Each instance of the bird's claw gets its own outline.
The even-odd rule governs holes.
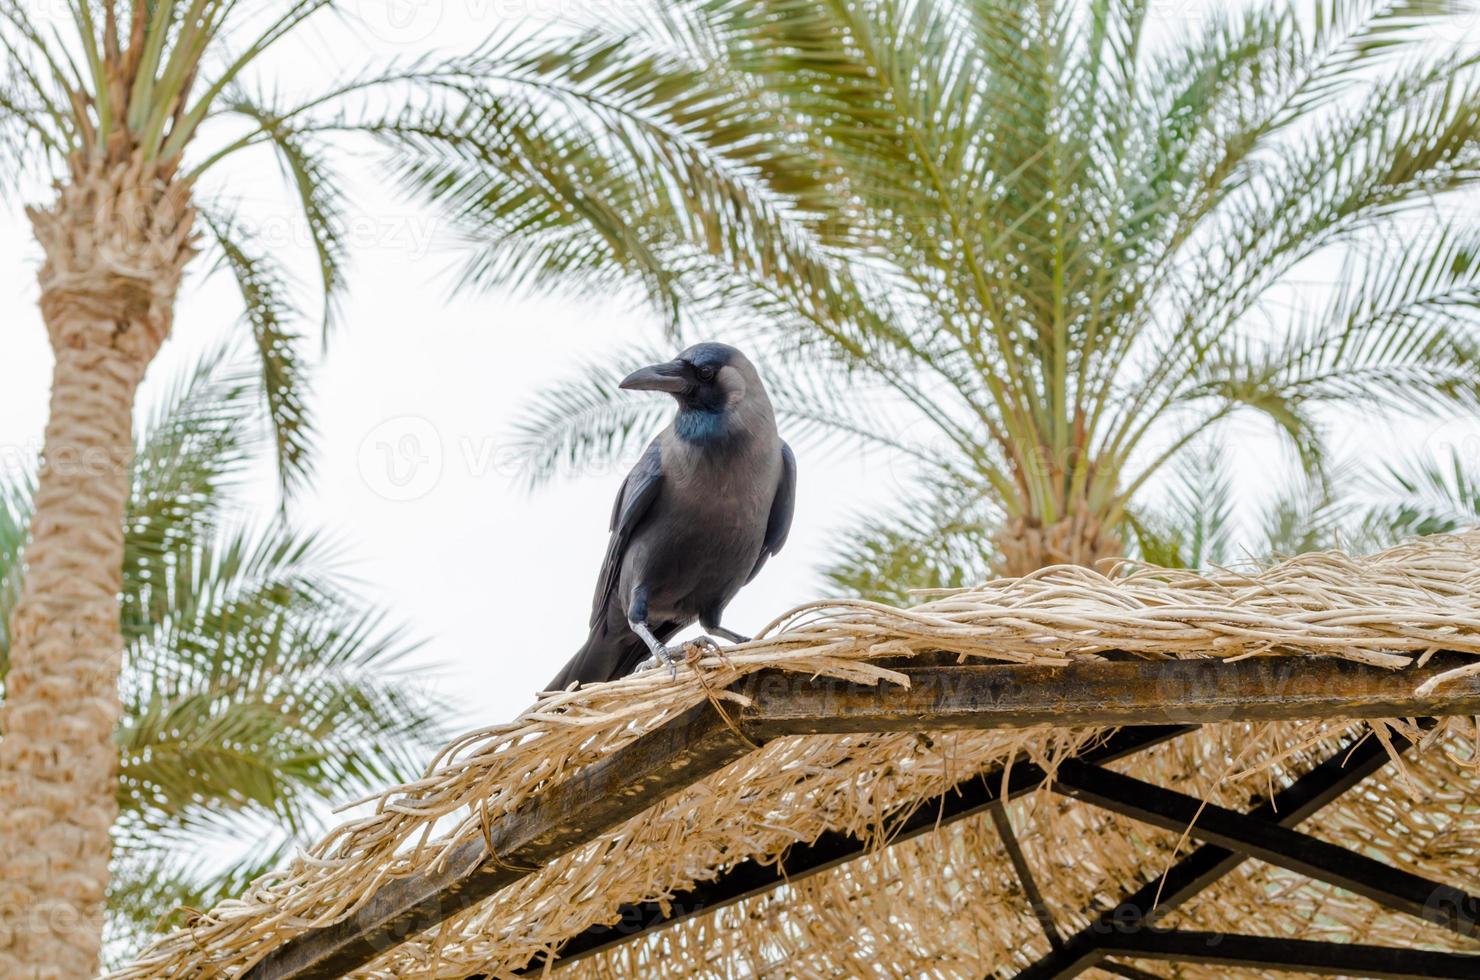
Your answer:
[[[669,668],[671,679],[677,680],[677,659],[671,649],[665,645],[654,648],[652,656],[638,665],[638,670],[642,671],[665,665]]]
[[[717,652],[721,649],[719,643],[708,635],[701,635],[683,642],[678,649],[665,645],[654,648],[652,656],[638,665],[637,670],[643,671],[661,666],[668,666],[672,679],[677,680],[677,663],[681,660],[688,661],[690,652]],[[682,656],[678,655],[681,650]]]

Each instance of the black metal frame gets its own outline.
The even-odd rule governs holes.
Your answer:
[[[1090,924],[1067,940],[1063,949],[1052,952],[1018,975],[1019,980],[1071,977],[1101,962],[1106,954],[1106,942],[1117,933],[1152,928],[1164,916],[1213,884],[1247,860],[1247,856],[1213,844],[1204,844],[1170,867],[1164,875],[1149,880],[1106,910],[1090,911]],[[1389,759],[1383,747],[1371,738],[1349,751],[1337,752],[1268,800],[1250,810],[1250,815],[1277,821],[1291,827],[1305,820],[1383,767]],[[1406,753],[1411,744],[1400,736],[1392,741],[1394,752]]]
[[[1475,936],[1480,918],[1480,897],[1383,865],[1369,858],[1289,830],[1381,769],[1389,759],[1387,748],[1370,737],[1352,747],[1344,747],[1273,797],[1242,814],[1072,759],[1059,768],[1053,788],[1058,792],[1136,819],[1209,841],[1157,877],[1122,898],[1114,907],[1091,913],[1091,923],[1014,978],[1018,980],[1064,980],[1093,967],[1123,972],[1105,958],[1118,954],[1187,962],[1255,966],[1270,969],[1379,977],[1438,978],[1480,976],[1480,956],[1339,943],[1161,930],[1156,923],[1172,910],[1212,885],[1252,856],[1355,891],[1380,904],[1413,914],[1467,936]],[[1389,742],[1399,755],[1412,747],[1407,739],[1394,735]]]
[[[1189,725],[1128,727],[1058,765],[1052,777],[1036,765],[1019,759],[1008,769],[1005,787],[1001,768],[967,780],[888,825],[890,845],[969,817],[989,813],[1051,951],[1014,979],[1071,978],[1092,967],[1133,980],[1160,980],[1146,970],[1109,959],[1116,956],[1379,977],[1440,978],[1480,976],[1480,955],[1162,929],[1156,922],[1253,856],[1350,890],[1388,907],[1413,914],[1467,936],[1480,936],[1480,897],[1414,875],[1290,829],[1379,771],[1390,759],[1387,748],[1373,738],[1345,746],[1270,799],[1240,813],[1103,768],[1104,764],[1134,755],[1199,727]],[[1090,926],[1066,938],[1060,932],[1013,831],[1004,803],[1047,784],[1054,792],[1148,823],[1208,841],[1154,880],[1147,882],[1109,909],[1093,914]],[[776,864],[745,861],[720,877],[674,895],[667,906],[654,902],[623,906],[618,925],[594,927],[572,938],[553,958],[556,966],[611,948],[674,922],[705,913],[860,857],[868,851],[864,841],[831,831],[809,844],[796,846]],[[533,976],[547,969],[544,956],[538,956],[522,972]],[[1408,740],[1394,735],[1389,744],[1400,755],[1412,746]]]
[[[590,927],[561,946],[554,958],[557,965],[587,957],[675,922],[715,910],[824,871],[865,855],[871,847],[867,841],[839,831],[826,831],[811,843],[797,844],[779,859],[765,864],[757,860],[745,860],[714,879],[673,894],[666,903],[648,902],[619,906],[617,924]],[[1004,799],[1011,800],[1040,788],[1050,778],[1042,768],[1022,757],[1004,770],[1001,766],[962,781],[946,793],[885,821],[885,836],[891,846],[998,807]],[[1196,729],[1194,724],[1126,727],[1081,751],[1076,757],[1097,765],[1117,761]],[[539,954],[519,973],[538,976],[545,968],[545,957]]]
[[[1480,897],[1385,864],[1370,857],[1287,828],[1271,819],[1243,814],[1115,772],[1069,759],[1057,772],[1053,789],[1076,799],[1172,832],[1188,832],[1193,836],[1354,893],[1393,910],[1408,913],[1472,939],[1480,935]]]
[[[1461,715],[1480,713],[1480,677],[1465,678],[1431,691],[1423,682],[1469,660],[1444,652],[1402,673],[1321,656],[1154,661],[1112,656],[1061,666],[1000,664],[900,666],[905,685],[863,685],[778,671],[761,671],[736,683],[745,707],[728,716],[702,702],[520,804],[485,827],[485,837],[456,844],[438,866],[382,884],[347,918],[301,931],[267,952],[244,974],[244,980],[327,980],[362,966],[407,939],[497,893],[774,739],[797,735],[1032,728],[1066,723],[1097,728],[1124,726],[1115,738],[1131,742],[1181,726],[1221,722],[1327,718],[1344,720]],[[785,880],[828,868],[863,854],[862,843],[842,834],[829,834],[790,851],[782,867],[746,862],[674,899],[674,911],[652,902],[628,908],[628,917],[599,937],[591,930],[566,944],[550,965],[643,934],[658,925],[775,887]],[[906,839],[1043,784],[1047,774],[1023,764],[1010,771],[1004,793],[979,780],[897,816],[892,839]],[[1224,842],[1271,853],[1300,849],[1302,842],[1219,814]],[[1343,879],[1375,885],[1371,866]],[[1471,896],[1442,896],[1468,910]],[[1412,908],[1413,881],[1398,896]],[[1110,757],[1090,755],[1077,761],[1091,766]]]
[[[1178,962],[1238,966],[1274,970],[1395,980],[1473,980],[1480,975],[1480,955],[1371,945],[1273,938],[1235,934],[1153,929],[1116,938],[1106,949],[1119,954]]]

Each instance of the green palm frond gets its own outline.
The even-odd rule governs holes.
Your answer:
[[[537,487],[561,471],[579,473],[605,470],[632,455],[664,425],[672,412],[671,405],[623,392],[616,385],[622,377],[641,366],[670,359],[672,353],[655,348],[626,349],[618,356],[590,362],[578,374],[541,390],[516,425],[514,448],[528,483]],[[900,455],[931,470],[940,468],[936,458],[898,435],[887,407],[891,390],[872,392],[856,384],[839,385],[836,373],[817,369],[809,359],[780,356],[764,359],[767,387],[778,419],[797,444],[818,446],[869,446]],[[873,395],[882,405],[870,404]]]
[[[1192,569],[1248,562],[1267,562],[1303,553],[1340,547],[1355,551],[1370,550],[1372,542],[1358,539],[1353,519],[1357,509],[1353,472],[1350,466],[1334,467],[1334,472],[1314,474],[1301,471],[1277,486],[1273,494],[1251,509],[1252,527],[1246,529],[1238,519],[1230,471],[1218,447],[1212,445],[1177,463],[1172,472],[1172,484],[1164,500],[1129,519],[1137,546],[1137,557],[1153,565]]]
[[[1233,482],[1224,455],[1213,447],[1203,447],[1177,460],[1170,473],[1170,485],[1164,499],[1145,511],[1129,514],[1127,520],[1138,558],[1151,564],[1170,568],[1199,568],[1228,561],[1231,556],[1235,532]]]
[[[244,822],[234,829],[236,837],[219,841],[235,850],[242,840],[259,841],[240,860],[225,867],[197,855],[183,855],[167,850],[117,847],[111,871],[107,901],[109,912],[105,927],[105,950],[130,951],[142,947],[157,933],[190,923],[193,915],[215,907],[220,901],[241,896],[254,881],[282,866],[293,852],[292,839],[274,833],[272,828]]]
[[[1339,110],[1264,158],[1243,177],[1243,182],[1208,219],[1216,233],[1194,246],[1190,261],[1192,285],[1178,296],[1177,336],[1208,343],[1225,334],[1314,254],[1376,229],[1389,229],[1395,216],[1429,206],[1430,196],[1474,186],[1480,167],[1473,136],[1480,118],[1480,89],[1475,82],[1473,59],[1457,56],[1397,74],[1354,108]]]
[[[296,197],[316,254],[323,306],[322,323],[326,340],[334,318],[340,293],[344,286],[347,245],[345,238],[345,196],[341,188],[342,180],[327,164],[326,151],[311,134],[296,129],[283,109],[274,107],[260,97],[254,97],[237,88],[223,101],[222,110],[244,116],[252,121],[274,151]]]
[[[130,676],[139,683],[125,685],[126,721],[120,730],[120,803],[148,829],[194,830],[245,809],[270,813],[295,830],[313,822],[314,805],[415,774],[414,751],[437,727],[437,705],[392,668],[407,648],[396,631],[385,631],[381,615],[363,610],[322,569],[326,558],[317,540],[272,529],[265,533],[235,532],[217,547],[196,546],[193,563],[177,570],[170,591],[171,605],[152,636],[129,649]]]
[[[605,155],[586,137],[543,122],[533,107],[488,106],[479,123],[498,135],[477,146],[429,127],[384,129],[385,138],[396,137],[396,167],[402,179],[419,187],[430,200],[445,208],[471,214],[485,209],[497,219],[468,232],[469,255],[459,279],[464,287],[499,281],[526,288],[547,287],[558,281],[567,288],[613,289],[628,275],[640,280],[670,311],[676,301],[672,276],[654,253],[642,227],[624,223],[616,198],[624,190]],[[455,134],[468,127],[446,127]]]
[[[677,301],[723,305],[718,292],[741,285],[733,276],[720,275],[703,257],[721,250],[735,262],[762,273],[759,296],[776,285],[811,297],[808,314],[829,318],[846,297],[854,312],[884,330],[889,322],[857,298],[868,292],[846,278],[849,269],[829,261],[827,244],[852,237],[837,221],[815,222],[806,210],[826,180],[813,161],[778,137],[791,124],[721,74],[640,37],[614,38],[595,33],[566,43],[557,57],[524,40],[491,44],[467,70],[498,85],[440,126],[395,119],[360,124],[401,148],[401,176],[459,219],[475,250],[463,277],[469,283],[609,284],[625,276],[642,284],[670,313]]]
[[[1198,445],[1171,465],[1155,499],[1125,515],[1125,533],[1134,558],[1155,566],[1192,569],[1275,560],[1312,551],[1340,549],[1353,554],[1369,553],[1417,536],[1444,533],[1480,526],[1480,471],[1472,454],[1455,447],[1440,458],[1416,454],[1388,464],[1374,474],[1348,460],[1317,474],[1298,472],[1278,483],[1269,498],[1240,505],[1224,446]],[[826,582],[838,592],[891,603],[915,601],[910,591],[967,586],[989,578],[996,517],[980,498],[963,491],[963,479],[925,486],[922,503],[886,516],[868,519],[846,534],[834,561],[823,570]]]
[[[60,156],[52,162],[63,166],[122,149],[137,151],[146,162],[177,160],[242,72],[303,22],[332,4],[332,0],[294,0],[266,17],[231,0],[127,0],[99,5],[89,0],[69,0],[64,6],[71,19],[70,30],[44,33],[29,9],[18,0],[0,0],[0,47],[6,49],[12,95],[8,104],[43,108],[44,113],[32,117],[31,128],[37,142]],[[233,53],[225,53],[226,37],[232,38]]]
[[[834,557],[822,571],[825,584],[839,594],[897,605],[909,605],[919,600],[921,591],[965,587],[988,579],[993,551],[992,534],[1001,519],[981,490],[962,483],[941,480],[928,488],[928,504],[873,517],[866,517],[846,531]]]
[[[1303,474],[1283,487],[1264,507],[1260,516],[1258,535],[1248,553],[1267,561],[1324,549],[1343,548],[1356,552],[1370,549],[1373,544],[1357,539],[1353,519],[1356,512],[1352,472],[1349,467],[1341,467],[1334,473],[1317,476]]]
[[[1328,448],[1319,410],[1330,405],[1474,408],[1480,353],[1465,331],[1475,290],[1472,223],[1456,219],[1438,234],[1406,239],[1404,228],[1446,196],[1480,182],[1480,75],[1474,55],[1427,48],[1460,4],[1377,0],[1268,3],[1215,16],[1205,29],[1152,46],[1146,39],[1150,5],[1131,2],[833,2],[681,0],[658,14],[596,26],[575,43],[491,50],[489,72],[502,80],[484,125],[429,146],[404,137],[421,162],[400,172],[449,214],[485,255],[473,282],[638,283],[689,324],[755,326],[773,351],[812,345],[843,386],[885,387],[907,409],[902,429],[943,436],[948,466],[991,490],[1007,516],[1047,526],[1083,510],[1116,527],[1161,469],[1242,411],[1260,412],[1286,433],[1317,480]],[[1312,265],[1355,250],[1377,249],[1350,266],[1320,309],[1291,316],[1278,305]],[[597,400],[566,416],[602,440],[634,421]]]
[[[258,396],[249,376],[233,365],[224,350],[207,355],[175,384],[142,428],[131,473],[132,491],[125,513],[124,582],[121,616],[126,643],[147,635],[166,611],[168,582],[178,564],[200,541],[212,538],[229,508],[230,492],[259,441]]]
[[[1370,476],[1365,487],[1372,502],[1361,517],[1359,534],[1363,540],[1378,546],[1395,543],[1409,537],[1448,532],[1480,525],[1480,468],[1473,454],[1454,447],[1445,457],[1436,459],[1413,455],[1385,465],[1381,471]]]
[[[20,595],[22,582],[22,555],[26,542],[32,508],[33,478],[28,474],[6,474],[6,479],[0,482],[0,696],[3,696],[5,678],[8,672],[11,640],[9,626],[12,613]]]
[[[287,280],[267,251],[256,244],[247,230],[229,214],[219,214],[205,210],[205,221],[219,252],[219,265],[231,273],[243,298],[244,318],[250,328],[260,370],[260,388],[273,431],[280,484],[286,492],[307,478],[313,446],[313,426],[306,400],[306,369],[298,346],[302,337],[289,326],[294,316]]]
[[[1480,302],[1480,230],[1444,226],[1412,230],[1399,242],[1383,241],[1350,260],[1340,279],[1346,285],[1337,297],[1296,324],[1271,359],[1280,368],[1282,385],[1304,401],[1326,400],[1370,405],[1387,411],[1423,413],[1458,408],[1469,410],[1480,408],[1480,343],[1472,329]]]
[[[655,350],[643,350],[626,353],[618,366],[590,364],[577,376],[542,391],[517,424],[514,446],[529,485],[544,483],[563,467],[574,473],[604,468],[637,449],[655,434],[670,408],[655,399],[625,397],[616,383],[630,371],[668,358]]]
[[[774,389],[771,394],[777,416],[789,437],[798,443],[824,449],[872,448],[881,450],[927,472],[944,471],[942,459],[900,432],[897,418],[890,410],[900,407],[889,389],[873,390],[859,383],[841,385],[838,373],[818,369],[804,361],[789,363],[779,361],[785,365],[780,371],[768,369]]]
[[[395,662],[413,647],[340,581],[335,552],[317,535],[295,531],[277,519],[259,528],[244,525],[229,493],[235,476],[258,442],[262,385],[223,354],[208,358],[164,402],[142,431],[126,525],[124,720],[119,729],[121,808],[134,832],[186,836],[254,814],[296,830],[313,824],[322,803],[415,774],[418,749],[436,739],[444,706],[395,669]]]

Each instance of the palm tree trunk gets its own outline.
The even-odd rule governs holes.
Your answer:
[[[193,253],[188,186],[162,180],[153,167],[133,162],[84,169],[63,187],[53,207],[29,212],[46,259],[40,272],[41,307],[55,357],[51,400],[21,596],[13,614],[11,662],[0,730],[0,976],[80,978],[96,974],[110,854],[110,830],[117,813],[117,754],[112,736],[121,711],[117,683],[123,649],[119,600],[123,554],[123,522],[133,451],[131,416],[136,389],[168,332],[182,268]]]
[[[1069,516],[1048,525],[1037,519],[1020,517],[1009,521],[996,533],[995,540],[999,557],[994,564],[994,573],[1004,577],[1022,577],[1047,566],[1059,564],[1072,564],[1092,567],[1102,559],[1118,557],[1124,555],[1122,543],[1117,535],[1107,529],[1101,518],[1091,512],[1087,506],[1081,505]]]

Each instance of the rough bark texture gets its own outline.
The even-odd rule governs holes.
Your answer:
[[[153,168],[133,162],[85,169],[59,192],[53,206],[29,213],[46,259],[39,274],[42,312],[55,356],[54,377],[23,588],[13,616],[11,665],[0,728],[0,977],[82,978],[96,973],[116,799],[117,757],[112,735],[120,713],[117,681],[123,647],[119,620],[124,514],[132,455],[131,412],[137,386],[166,336],[183,267],[193,253],[188,185],[162,181]]]
[[[1124,554],[1121,540],[1086,508],[1082,506],[1070,516],[1051,524],[1027,518],[1017,518],[1006,523],[996,536],[1000,557],[994,569],[997,575],[1008,577],[1022,577],[1050,565],[1071,564],[1093,567],[1101,559],[1118,557]]]

